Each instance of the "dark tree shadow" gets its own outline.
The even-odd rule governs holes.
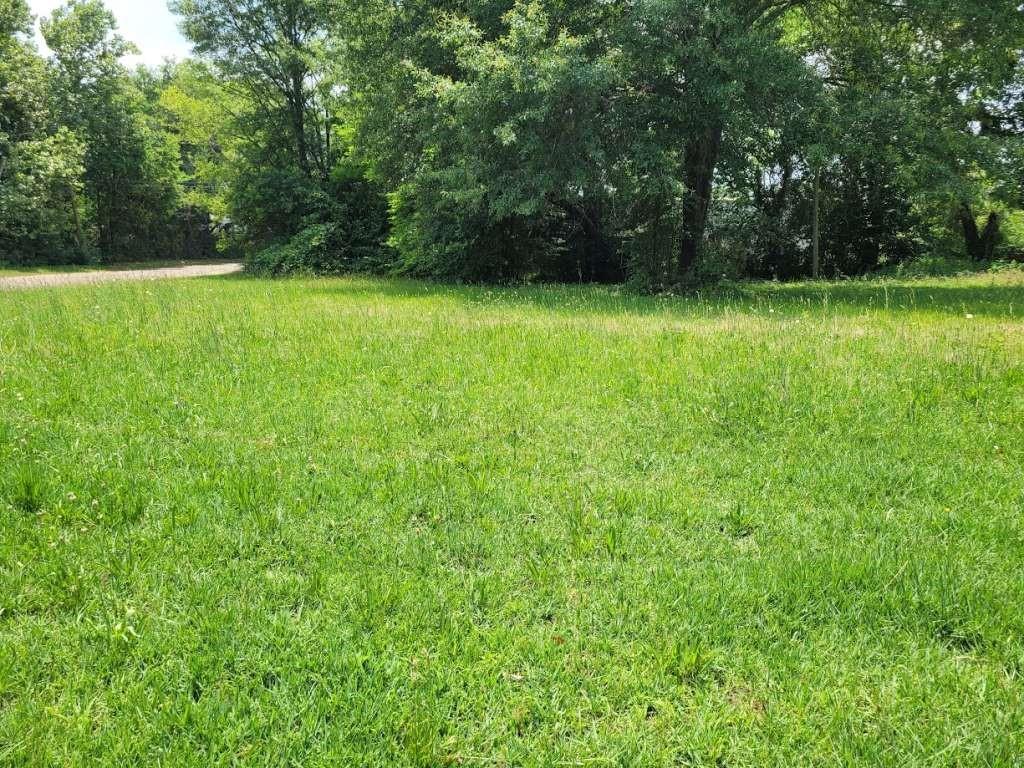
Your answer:
[[[351,277],[309,281],[310,295],[366,300],[379,299],[434,302],[442,299],[458,305],[488,307],[532,307],[549,312],[577,315],[675,315],[681,317],[712,317],[726,312],[772,311],[783,316],[814,311],[843,315],[870,312],[906,313],[915,312],[1010,319],[1024,317],[1024,273],[1020,275],[930,279],[921,281],[871,280],[818,283],[796,283],[748,282],[708,288],[679,295],[642,296],[620,287],[575,285],[476,286],[394,278]],[[252,280],[243,274],[220,277],[224,280]]]
[[[836,311],[861,312],[865,311],[924,312],[958,315],[974,314],[980,316],[1008,318],[1024,316],[1024,277],[1015,283],[1004,278],[992,279],[986,282],[984,278],[953,279],[919,281],[851,281],[842,283],[778,285],[753,285],[747,289],[748,294],[768,296],[781,305],[798,306],[829,306]]]

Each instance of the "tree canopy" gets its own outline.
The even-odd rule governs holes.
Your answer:
[[[862,274],[928,256],[983,261],[1024,256],[1024,11],[1015,0],[919,0],[911,4],[870,0],[409,0],[174,0],[170,3],[194,49],[194,59],[131,73],[121,62],[133,50],[100,0],[70,0],[40,25],[52,56],[43,60],[32,44],[32,19],[24,0],[0,0],[0,223],[0,258],[117,257],[181,251],[200,221],[208,248],[239,249],[269,271],[382,271],[456,280],[626,280],[650,290],[728,276],[789,277]]]

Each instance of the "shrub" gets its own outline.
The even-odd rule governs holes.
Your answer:
[[[320,208],[319,191],[313,181],[297,170],[244,165],[238,172],[231,186],[229,205],[232,220],[237,226],[237,233],[247,248],[255,250],[288,240],[302,230],[309,217]]]
[[[1003,240],[997,248],[997,258],[1012,261],[1024,261],[1024,211],[1012,210],[1005,213],[1002,224]]]
[[[385,199],[374,183],[347,169],[340,169],[332,178],[321,196],[319,210],[306,216],[303,225],[295,235],[257,251],[249,261],[248,267],[253,273],[277,276],[295,274],[337,274],[359,272],[382,273],[391,269],[393,258],[386,243],[389,231],[388,212]]]

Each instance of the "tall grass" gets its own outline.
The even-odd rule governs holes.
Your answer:
[[[789,286],[743,285],[701,296],[646,299],[593,288],[467,289],[371,280],[267,282],[242,278],[67,288],[0,294],[0,765],[752,766],[835,765],[1019,766],[1024,740],[1024,274],[972,278]]]

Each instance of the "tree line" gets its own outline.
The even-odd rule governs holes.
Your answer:
[[[628,281],[648,291],[726,276],[789,278],[864,274],[928,256],[983,262],[1024,257],[1024,12],[1016,0],[329,0],[171,0],[194,51],[193,59],[130,72],[121,62],[130,50],[100,0],[73,0],[41,23],[50,56],[36,51],[25,0],[0,1],[0,260],[108,259],[225,251],[245,255],[254,268],[268,273],[365,271],[471,281]]]
[[[188,198],[182,194],[179,141],[166,127],[159,112],[153,74],[142,70],[130,73],[120,61],[135,48],[117,34],[113,16],[100,2],[78,2],[62,7],[42,22],[42,34],[52,54],[45,60],[35,48],[30,12],[24,0],[0,0],[0,260],[18,263],[68,263],[114,259],[140,259],[201,255],[213,248],[204,211],[190,209]]]

